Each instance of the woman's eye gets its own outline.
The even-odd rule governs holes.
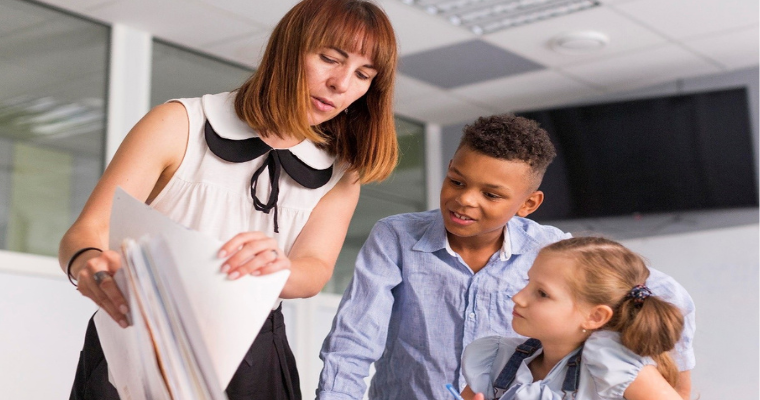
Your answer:
[[[368,75],[361,72],[357,72],[356,74],[358,78],[362,80],[366,80],[371,79]]]
[[[463,186],[463,183],[454,179],[449,178],[449,181],[455,186]]]
[[[320,59],[321,57],[322,61],[329,63],[336,63],[337,61],[323,54],[320,54]]]

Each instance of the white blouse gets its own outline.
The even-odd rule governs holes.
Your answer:
[[[258,137],[258,133],[237,117],[233,107],[235,93],[228,92],[197,98],[171,100],[182,103],[187,111],[189,123],[189,136],[185,155],[179,168],[166,186],[150,205],[179,223],[212,236],[224,242],[239,233],[247,231],[260,231],[276,239],[280,248],[287,254],[319,201],[341,178],[346,169],[346,164],[336,163],[336,159],[307,139],[288,149],[299,160],[314,170],[324,170],[332,167],[332,174],[327,183],[317,189],[310,189],[300,185],[284,171],[280,174],[277,207],[279,232],[275,232],[275,211],[267,213],[255,209],[251,191],[253,174],[266,162],[267,153],[249,161],[241,162],[226,161],[210,150],[203,133],[207,119],[216,135],[224,139],[242,140]],[[265,170],[257,178],[256,197],[266,203],[271,191],[269,171]]]

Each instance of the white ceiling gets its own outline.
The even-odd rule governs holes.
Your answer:
[[[625,91],[680,79],[725,72],[758,65],[759,57],[758,0],[602,0],[600,7],[483,36],[479,36],[396,0],[376,0],[386,10],[396,30],[402,56],[476,39],[480,39],[547,67],[546,69],[450,89],[443,89],[403,75],[398,78],[395,112],[421,121],[446,124],[470,120],[479,115],[556,106],[614,92]],[[253,67],[274,25],[297,0],[43,0],[43,2],[108,23],[119,23],[150,32],[158,38]],[[547,43],[559,34],[587,30],[601,31],[610,38],[609,45],[597,53],[581,55],[564,55],[551,50]]]

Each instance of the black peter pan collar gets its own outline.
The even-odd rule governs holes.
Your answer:
[[[258,134],[237,118],[233,110],[234,93],[223,93],[216,95],[207,95],[202,98],[204,110],[207,119],[204,128],[204,137],[211,152],[223,160],[236,163],[248,162],[266,154],[266,161],[252,174],[250,190],[255,209],[267,214],[274,208],[274,231],[278,232],[278,212],[279,182],[282,170],[301,186],[310,189],[317,189],[328,183],[332,176],[334,159],[318,148],[312,143],[306,140],[288,149],[274,149],[263,141]],[[260,200],[256,195],[259,177],[265,170],[268,170],[270,185],[270,193],[266,203]],[[227,127],[226,138],[216,131]]]

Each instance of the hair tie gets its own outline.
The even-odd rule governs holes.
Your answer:
[[[642,304],[646,298],[652,295],[652,291],[646,286],[642,284],[633,287],[627,295],[626,298],[632,298],[635,304]]]

